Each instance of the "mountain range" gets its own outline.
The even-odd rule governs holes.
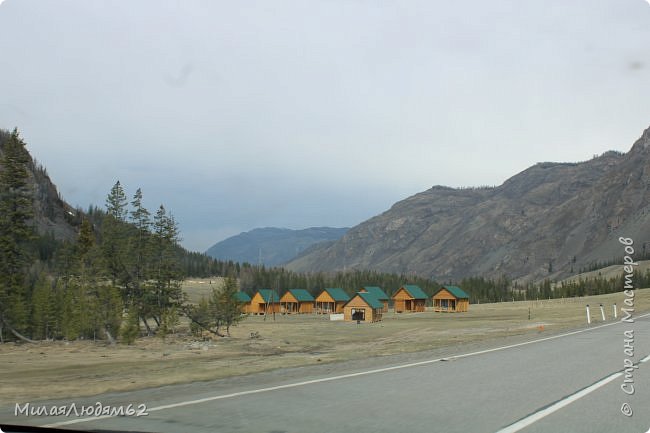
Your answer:
[[[269,228],[252,230],[217,243],[206,252],[213,257],[256,264],[260,261],[267,266],[283,265],[293,271],[332,271],[350,269],[367,269],[424,276],[441,281],[456,280],[470,276],[498,277],[505,275],[523,282],[563,278],[605,262],[610,263],[624,255],[619,236],[633,237],[638,258],[647,257],[646,247],[650,240],[650,128],[644,132],[627,153],[610,151],[585,162],[565,163],[545,162],[537,164],[512,177],[497,187],[463,188],[436,186],[396,203],[388,210],[350,229],[320,227],[301,230]],[[35,223],[40,234],[49,234],[60,240],[74,240],[82,214],[61,198],[43,166],[32,160],[29,167],[34,194]],[[0,153],[9,133],[0,129]]]
[[[572,163],[539,163],[508,179],[501,186],[476,188],[455,188],[436,186],[398,202],[388,210],[352,228],[339,241],[315,247],[291,261],[286,267],[295,271],[331,271],[347,269],[369,269],[400,273],[413,273],[443,281],[471,276],[497,277],[505,275],[523,282],[562,278],[598,262],[609,261],[624,256],[618,237],[633,237],[638,253],[645,252],[645,245],[650,239],[650,127],[642,135],[627,153],[609,151],[588,161]]]
[[[230,260],[241,263],[246,262],[253,264],[262,264],[266,266],[276,266],[281,265],[289,261],[299,254],[308,250],[316,244],[338,240],[347,232],[348,228],[314,227],[298,230],[282,228],[259,228],[230,237],[215,244],[206,251],[207,255],[217,259]]]

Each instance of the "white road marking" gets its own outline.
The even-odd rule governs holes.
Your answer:
[[[547,416],[557,411],[579,399],[587,395],[605,385],[617,378],[622,376],[624,372],[620,371],[610,375],[594,384],[550,406],[516,422],[498,431],[497,433],[514,433],[519,431]],[[650,360],[650,354],[640,360],[637,364],[644,363]],[[650,433],[650,429],[649,431],[645,433]]]
[[[500,430],[496,433],[515,433],[527,427],[545,417],[557,411],[583,397],[623,375],[623,372],[617,372],[586,388],[550,406]]]
[[[379,373],[425,365],[447,360],[459,359],[523,346],[565,337],[591,331],[605,327],[622,323],[622,320],[609,323],[580,330],[579,330],[538,339],[464,354],[422,361],[353,373],[287,384],[264,388],[238,392],[169,404],[150,408],[146,411],[152,412],[198,404],[213,401],[266,392],[297,387],[319,383],[327,382]],[[102,416],[76,419],[46,425],[43,427],[56,427],[110,418],[114,418],[115,416],[106,415]],[[638,318],[650,316],[650,312],[644,315],[636,316]]]

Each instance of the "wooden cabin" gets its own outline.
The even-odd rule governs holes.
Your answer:
[[[444,286],[435,292],[432,298],[434,311],[439,312],[467,312],[469,304],[469,295],[460,288],[456,286]]]
[[[240,304],[242,313],[247,314],[249,314],[251,309],[251,297],[246,293],[240,291],[236,293],[235,297]]]
[[[297,313],[313,313],[315,299],[307,290],[301,289],[289,289],[280,299],[280,312],[290,314]]]
[[[369,292],[360,292],[353,296],[351,300],[346,303],[343,308],[344,318],[345,321],[352,321],[375,322],[379,321],[382,319],[384,304],[371,293]]]
[[[259,314],[276,313],[280,311],[280,298],[275,291],[268,289],[261,289],[252,297],[250,308],[250,313],[255,314]]]
[[[351,299],[342,288],[326,288],[315,298],[315,304],[316,312],[320,314],[341,313],[345,304]]]
[[[388,312],[388,304],[390,299],[386,293],[379,287],[375,286],[365,286],[359,290],[359,293],[370,293],[383,304],[383,312]]]
[[[421,312],[425,311],[427,296],[419,286],[415,285],[403,285],[392,296],[395,313],[408,312]]]

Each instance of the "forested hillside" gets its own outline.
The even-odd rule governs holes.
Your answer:
[[[363,285],[375,284],[393,290],[405,283],[418,284],[430,293],[438,286],[434,281],[408,276],[367,272],[297,274],[283,269],[216,260],[200,253],[188,252],[179,245],[178,223],[162,204],[154,213],[142,206],[143,193],[139,188],[129,199],[122,184],[117,180],[107,195],[104,209],[91,205],[87,210],[73,209],[60,197],[43,168],[35,164],[18,132],[0,131],[0,207],[2,211],[0,223],[0,338],[25,340],[86,338],[131,341],[139,335],[163,335],[175,327],[181,314],[187,316],[194,325],[220,333],[218,328],[238,320],[232,312],[225,320],[222,312],[232,306],[216,293],[201,306],[187,304],[180,286],[185,277],[231,276],[226,286],[225,297],[239,289],[252,293],[259,288],[271,288],[282,292],[289,288],[305,288],[313,292],[332,286],[343,287],[351,294]]]
[[[188,252],[179,245],[180,233],[174,216],[161,204],[153,213],[142,205],[143,193],[139,188],[129,199],[120,181],[116,182],[107,194],[104,210],[91,205],[86,211],[71,208],[57,193],[44,168],[35,163],[16,130],[11,133],[0,130],[0,340],[77,339],[104,339],[110,342],[120,339],[127,343],[142,335],[164,335],[174,330],[182,314],[189,319],[194,330],[207,329],[219,335],[241,319],[234,295],[238,289],[252,294],[258,289],[271,288],[280,295],[290,288],[303,288],[315,295],[327,287],[341,287],[351,295],[364,285],[379,285],[390,295],[404,284],[418,284],[429,296],[443,283],[414,274],[385,273],[368,270],[299,273],[284,269],[215,260],[200,253]],[[520,285],[504,276],[488,278],[479,275],[445,283],[458,283],[470,296],[471,302],[490,302],[609,293],[622,290],[622,277],[582,280],[556,285],[549,278],[538,284]],[[197,305],[188,304],[182,290],[182,281],[187,277],[209,277],[226,276],[226,286]],[[634,287],[650,287],[650,272],[634,274]]]
[[[120,333],[127,341],[138,336],[140,325],[150,334],[167,332],[177,321],[184,304],[181,282],[187,276],[219,275],[227,271],[229,265],[209,258],[203,254],[191,253],[180,247],[178,225],[171,213],[162,205],[152,213],[142,205],[143,194],[139,188],[130,200],[118,180],[106,198],[105,211],[91,205],[87,211],[74,209],[61,199],[43,167],[36,164],[16,130],[10,133],[0,130],[0,339],[103,338],[113,342]]]

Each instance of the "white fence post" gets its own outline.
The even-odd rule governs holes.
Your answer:
[[[600,307],[602,319],[603,321],[607,321],[606,320],[603,304],[600,304]]]
[[[586,307],[587,323],[587,324],[591,324],[590,311],[589,305],[587,303]]]
[[[614,303],[613,308],[614,319],[617,319],[617,307],[616,303]]]

